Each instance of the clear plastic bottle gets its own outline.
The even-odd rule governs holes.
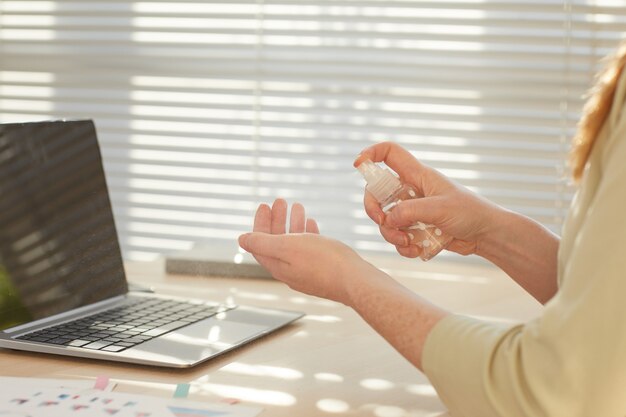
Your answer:
[[[408,184],[403,184],[391,171],[376,164],[369,160],[364,160],[357,168],[367,182],[366,188],[380,204],[383,211],[388,212],[394,208],[400,201],[423,197],[422,195],[418,195],[417,191]],[[416,224],[404,229],[407,233],[410,239],[410,243],[419,246],[422,250],[420,258],[425,261],[430,260],[448,245],[453,238],[446,235],[435,225],[418,222]]]

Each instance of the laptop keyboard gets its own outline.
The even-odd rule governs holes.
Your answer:
[[[228,309],[223,306],[198,305],[186,302],[153,298],[136,298],[128,299],[126,304],[112,309],[76,320],[26,334],[16,339],[23,340],[112,352],[119,352],[169,332],[205,319]]]

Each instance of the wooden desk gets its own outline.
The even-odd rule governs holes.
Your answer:
[[[342,305],[296,293],[281,283],[266,279],[218,278],[178,276],[165,276],[162,262],[129,264],[127,269],[130,281],[154,287],[157,292],[221,301],[230,299],[237,303],[300,310],[308,315],[288,328],[189,370],[168,369],[0,350],[0,368],[3,375],[60,378],[94,379],[99,375],[107,375],[118,384],[115,391],[171,396],[177,383],[190,383],[192,387],[189,398],[193,400],[222,401],[233,398],[244,404],[264,407],[264,416],[305,417],[327,415],[375,416],[380,417],[446,415],[445,410],[425,376],[415,369],[363,322],[356,313]],[[541,307],[499,271],[485,266],[467,266],[435,260],[428,263],[399,259],[392,265],[376,262],[404,284],[433,301],[456,312],[501,320],[525,320],[539,313]]]

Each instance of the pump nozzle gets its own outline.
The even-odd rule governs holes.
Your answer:
[[[357,168],[367,182],[366,188],[380,204],[385,201],[402,186],[400,180],[389,170],[381,167],[370,160],[366,158]]]

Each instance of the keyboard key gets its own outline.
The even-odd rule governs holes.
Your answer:
[[[147,340],[145,339],[130,338],[123,341],[126,343],[130,343],[137,344],[142,343]]]
[[[189,324],[188,322],[178,321],[174,321],[176,322],[169,323],[151,330],[147,332],[143,333],[143,335],[150,336],[158,336],[166,333]]]
[[[106,346],[99,350],[105,351],[116,352],[118,352],[127,349],[127,347],[126,346],[112,345],[108,345],[110,346]]]
[[[72,338],[67,338],[61,337],[59,338],[55,338],[47,341],[47,343],[55,344],[60,345],[64,345],[69,342],[73,340]]]
[[[41,342],[45,342],[51,339],[50,338],[50,337],[45,336],[41,335],[43,336],[33,336],[28,339],[30,341]]]
[[[102,348],[112,344],[112,342],[109,342],[98,341],[82,346],[84,348],[98,350]]]
[[[136,327],[132,330],[138,331],[136,332],[142,333],[146,332],[155,328],[159,326],[138,326],[140,327]]]
[[[81,347],[92,342],[85,340],[76,339],[74,340],[73,340],[66,344],[69,346],[77,347]]]
[[[91,334],[90,336],[102,339],[107,337],[111,335],[110,334],[104,333],[93,333],[95,334]]]
[[[101,338],[90,336],[85,336],[87,337],[82,337],[82,339],[90,341],[97,341],[101,339]]]

